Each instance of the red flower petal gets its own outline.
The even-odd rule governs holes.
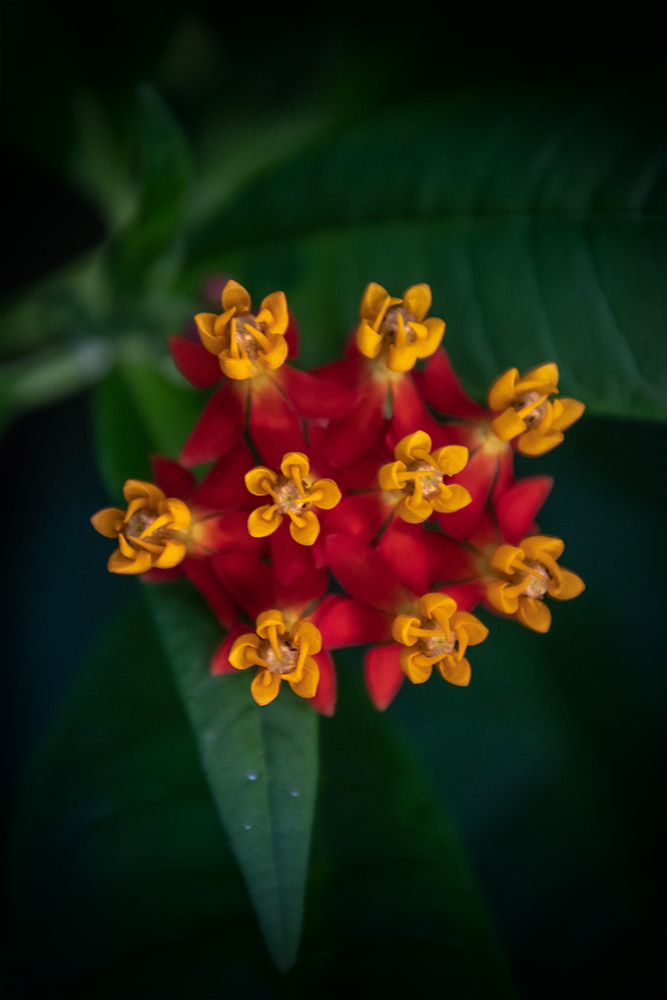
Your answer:
[[[191,500],[193,504],[208,510],[230,510],[247,504],[251,496],[246,488],[244,475],[257,464],[248,446],[242,441],[219,460],[206,476],[193,494]]]
[[[278,608],[286,610],[291,609],[300,614],[309,604],[323,596],[327,589],[329,580],[329,574],[327,569],[310,568],[286,587],[276,578],[275,582],[275,591]]]
[[[391,429],[395,439],[394,444],[406,436],[413,433],[417,430],[422,430],[433,436],[440,426],[428,412],[420,396],[410,375],[406,373],[403,377],[392,383],[393,403],[393,414],[391,422]]]
[[[176,566],[168,569],[152,568],[141,574],[140,579],[142,583],[161,583],[168,582],[172,580],[180,578],[183,574],[182,564]]]
[[[340,583],[352,596],[363,602],[368,603],[390,614],[397,613],[396,609],[411,601],[411,595],[407,594],[396,572],[386,558],[378,551],[360,543],[359,539],[344,534],[330,534],[326,541],[327,552],[332,570]]]
[[[297,322],[293,312],[288,307],[288,326],[285,332],[284,336],[288,346],[288,358],[297,357],[299,353],[299,331]]]
[[[428,592],[430,563],[428,550],[434,535],[424,530],[423,526],[406,523],[399,518],[394,519],[382,536],[377,549],[386,557],[393,567],[402,583],[418,596]]]
[[[312,547],[299,544],[291,537],[289,529],[289,518],[285,517],[282,524],[270,537],[271,562],[277,579],[284,586],[289,586],[305,573],[315,569],[315,554]]]
[[[472,499],[470,504],[453,513],[436,514],[437,519],[445,532],[456,538],[461,540],[470,538],[490,495],[498,467],[498,457],[489,454],[480,448],[470,458],[465,468],[452,481],[464,486],[469,492]]]
[[[391,618],[367,604],[341,595],[329,595],[321,603],[311,617],[314,623],[320,631],[326,648],[337,648],[381,641],[391,636]]]
[[[325,514],[322,520],[322,533],[324,537],[333,533],[350,534],[369,544],[373,541],[383,525],[391,514],[391,510],[381,501],[381,495],[379,490],[374,492],[355,495],[349,495],[343,498],[337,506]]]
[[[202,594],[216,615],[221,624],[228,629],[235,625],[238,621],[239,616],[237,607],[227,590],[220,581],[213,569],[210,560],[202,558],[201,559],[188,557],[182,563],[184,572]]]
[[[176,498],[186,501],[191,494],[195,486],[195,479],[191,472],[174,460],[158,455],[151,455],[150,460],[154,483],[164,492],[167,498]]]
[[[353,390],[336,382],[326,380],[284,364],[274,375],[274,379],[281,387],[294,408],[301,416],[314,419],[329,418],[345,416],[354,404],[356,396]]]
[[[229,653],[236,639],[243,635],[248,633],[249,629],[247,625],[240,624],[231,629],[231,630],[223,641],[217,648],[211,660],[210,669],[211,674],[216,675],[222,674],[235,673],[235,669],[229,661]]]
[[[370,380],[364,384],[361,398],[346,417],[332,421],[324,436],[323,451],[326,458],[334,466],[345,466],[358,459],[363,453],[372,449],[377,442],[384,426],[383,407],[387,389],[383,383],[375,383]]]
[[[215,576],[227,590],[234,595],[235,600],[251,619],[256,619],[259,614],[274,607],[276,603],[273,576],[269,567],[258,560],[239,553],[225,553],[211,559],[210,562]]]
[[[196,343],[180,336],[169,336],[168,341],[169,348],[177,368],[191,384],[203,390],[210,387],[220,380],[223,376],[217,357],[206,350],[201,343]]]
[[[427,545],[429,586],[437,582],[465,580],[475,577],[478,571],[477,558],[476,554],[456,541],[434,532],[428,532],[428,547]]]
[[[486,592],[486,587],[478,581],[465,584],[457,584],[450,586],[439,588],[440,592],[448,594],[456,601],[458,610],[465,611],[470,611],[481,601],[485,598]]]
[[[246,387],[237,388],[227,380],[216,392],[207,403],[200,418],[182,450],[180,460],[187,467],[214,460],[224,455],[241,441],[243,436]]]
[[[299,418],[284,395],[273,380],[267,380],[260,388],[252,387],[249,425],[251,438],[261,456],[263,464],[274,470],[279,469],[284,453],[291,451],[305,452],[307,449]]]
[[[228,551],[234,551],[238,553],[245,553],[260,559],[268,554],[268,541],[264,538],[255,538],[249,534],[247,527],[248,510],[231,511],[218,515],[205,517],[200,523],[198,543],[208,555],[216,555]]]
[[[548,476],[534,476],[518,480],[511,485],[495,500],[495,508],[500,530],[505,541],[512,545],[518,545],[521,540],[533,533],[537,513],[545,501],[553,485],[553,479]]]
[[[320,675],[316,695],[308,702],[321,714],[330,718],[334,714],[337,697],[337,680],[334,663],[329,653],[324,650],[313,656],[320,669]]]
[[[384,711],[393,700],[401,686],[404,676],[399,661],[400,647],[396,642],[390,645],[374,647],[367,652],[364,661],[364,673],[366,685],[372,701],[378,710]]]
[[[451,365],[449,357],[444,348],[440,348],[432,355],[424,371],[420,376],[420,388],[426,401],[438,412],[473,421],[478,421],[487,416],[487,411],[470,397],[463,388]]]

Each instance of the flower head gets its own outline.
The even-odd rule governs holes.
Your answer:
[[[318,629],[310,622],[298,620],[290,622],[280,610],[270,609],[257,616],[255,632],[242,635],[236,639],[229,652],[229,661],[235,669],[242,670],[255,666],[259,667],[251,686],[251,692],[256,704],[266,705],[278,696],[281,680],[287,681],[298,696],[308,699],[314,697],[317,690],[320,672],[318,664],[313,657],[322,649],[322,638]]]
[[[583,403],[574,399],[564,398],[551,401],[549,397],[558,392],[559,371],[556,364],[550,363],[533,369],[521,377],[516,367],[508,370],[493,383],[489,392],[488,401],[491,411],[502,411],[492,420],[491,429],[502,442],[517,438],[517,448],[522,454],[534,456],[546,453],[561,443],[564,437],[562,432],[579,419],[585,408]]]
[[[132,479],[126,481],[123,491],[128,506],[126,511],[116,508],[106,508],[93,515],[91,522],[96,530],[107,537],[118,539],[119,549],[113,552],[108,562],[109,571],[122,574],[136,574],[145,572],[154,567],[165,569],[173,567],[180,563],[186,554],[186,545],[191,519],[190,510],[182,500],[167,497],[156,485]]]
[[[378,474],[379,487],[385,491],[401,491],[403,495],[395,511],[404,520],[411,523],[420,523],[427,519],[433,511],[445,513],[457,511],[471,502],[471,496],[467,489],[457,484],[445,485],[443,478],[460,473],[468,461],[468,449],[462,446],[450,445],[438,449],[431,455],[431,437],[423,431],[417,431],[405,437],[396,445],[394,453],[396,461],[382,466]]]
[[[317,516],[311,508],[330,509],[336,506],[341,498],[341,493],[336,483],[330,479],[311,480],[309,460],[305,454],[298,452],[289,452],[283,456],[280,476],[273,470],[260,466],[249,471],[245,476],[246,488],[254,495],[271,497],[274,503],[259,507],[251,513],[248,519],[248,532],[256,538],[272,534],[281,524],[285,514],[291,519],[290,532],[293,539],[301,545],[313,545],[319,533],[320,525]]]
[[[402,298],[391,297],[382,286],[371,281],[364,293],[360,309],[360,321],[356,334],[356,341],[359,351],[368,358],[373,359],[382,355],[388,369],[393,372],[406,372],[413,368],[417,359],[430,356],[438,347],[444,334],[445,322],[437,318],[425,318],[432,300],[430,287],[426,284],[415,285],[406,290]]]
[[[470,683],[471,669],[465,654],[468,646],[480,643],[488,636],[488,629],[473,614],[457,610],[457,602],[448,595],[441,593],[428,593],[418,600],[419,618],[406,614],[400,614],[395,618],[392,629],[392,637],[403,646],[399,658],[400,666],[407,677],[414,683],[422,683],[429,679],[435,665],[445,680],[459,686],[466,686]]]
[[[496,549],[489,561],[490,566],[498,572],[499,576],[487,584],[487,597],[491,605],[497,610],[514,617],[525,626],[539,632],[547,632],[551,624],[551,612],[542,599],[546,594],[559,600],[569,600],[579,595],[585,586],[578,575],[557,565],[557,561],[564,549],[564,543],[559,538],[537,535],[524,539],[519,546],[502,545]]]
[[[279,368],[287,358],[288,346],[284,335],[287,329],[289,320],[286,300],[283,292],[275,292],[263,299],[260,310],[256,315],[251,312],[251,299],[245,288],[235,281],[229,279],[222,292],[223,314],[199,313],[195,318],[202,343],[209,352],[217,356],[223,373],[232,379],[243,380]]]

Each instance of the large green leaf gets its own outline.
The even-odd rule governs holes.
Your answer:
[[[209,609],[188,583],[175,582],[150,589],[150,597],[159,630],[196,737],[205,774],[236,859],[243,874],[269,950],[278,969],[284,971],[293,965],[299,945],[318,769],[317,714],[286,685],[271,705],[260,708],[251,699],[248,674],[212,676],[209,669],[210,658],[222,635]]]
[[[311,995],[342,996],[352,981],[358,996],[500,998],[515,996],[515,991],[463,845],[420,767],[395,730],[390,718],[377,713],[364,689],[359,651],[337,654],[340,695],[335,717],[322,720],[322,789],[317,828],[321,840],[314,853],[315,863],[328,867],[328,879],[321,886],[320,910],[326,914],[321,931],[342,941],[344,960],[334,963],[327,993],[311,984]]]
[[[10,886],[7,894],[9,945],[5,952],[7,996],[170,997],[235,995],[245,981],[250,995],[263,995],[270,971],[242,881],[225,840],[198,762],[197,751],[150,616],[134,582],[127,581],[132,592],[99,636],[99,642],[32,763],[21,799],[10,855]]]
[[[561,366],[563,390],[584,400],[596,413],[643,416],[667,416],[667,374],[664,324],[664,153],[659,102],[653,92],[534,89],[528,92],[497,88],[453,95],[443,101],[391,108],[257,180],[227,209],[190,236],[188,262],[194,273],[214,268],[229,272],[260,294],[283,287],[303,326],[302,351],[305,365],[334,358],[355,318],[364,285],[374,279],[398,294],[410,283],[427,280],[435,292],[433,312],[448,321],[446,344],[468,389],[481,397],[492,379],[511,365],[523,369],[550,359]]]

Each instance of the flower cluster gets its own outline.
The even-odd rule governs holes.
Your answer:
[[[201,390],[216,386],[177,461],[153,457],[154,484],[129,479],[124,488],[128,509],[107,508],[92,517],[94,528],[119,542],[107,568],[157,582],[184,573],[201,592],[228,633],[210,664],[214,674],[256,668],[249,692],[260,706],[276,698],[283,680],[325,715],[335,711],[336,681],[331,649],[366,643],[365,676],[371,698],[379,709],[387,708],[406,676],[413,684],[428,681],[434,667],[447,682],[464,687],[471,679],[467,650],[487,638],[488,629],[470,611],[479,603],[538,632],[547,632],[552,621],[547,599],[568,600],[584,590],[579,576],[557,565],[564,548],[562,540],[540,534],[534,520],[552,485],[548,476],[513,477],[513,449],[527,455],[543,455],[563,441],[563,431],[582,415],[583,403],[558,397],[558,368],[550,362],[521,375],[513,368],[493,382],[484,408],[465,394],[441,345],[444,321],[428,316],[432,294],[427,284],[412,286],[399,298],[372,282],[363,294],[359,323],[341,360],[306,374],[286,362],[298,352],[298,331],[282,291],[266,296],[255,314],[248,291],[231,279],[222,288],[222,313],[196,315],[196,336],[170,337],[172,356],[181,373]],[[214,463],[198,481],[189,468]]]

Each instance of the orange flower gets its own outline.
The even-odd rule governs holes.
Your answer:
[[[319,653],[322,647],[322,638],[320,632],[312,623],[300,620],[288,621],[280,610],[272,609],[260,614],[256,620],[256,631],[241,636],[235,640],[229,653],[229,661],[235,669],[242,670],[255,666],[259,667],[251,686],[251,694],[258,705],[268,704],[277,697],[282,679],[287,681],[298,696],[308,699],[315,697],[319,681],[319,667],[312,655]]]
[[[549,396],[558,392],[559,371],[555,363],[547,363],[531,370],[521,377],[516,367],[507,371],[494,382],[489,391],[488,402],[491,411],[503,411],[492,420],[491,427],[496,437],[505,442],[518,437],[517,448],[522,454],[533,456],[544,454],[560,444],[564,438],[563,431],[580,418],[585,408],[584,404],[575,399],[565,398],[550,401]]]
[[[488,636],[488,629],[472,614],[457,610],[457,602],[451,597],[442,593],[429,593],[420,598],[417,605],[421,618],[406,614],[400,614],[395,618],[392,628],[392,637],[404,647],[400,652],[399,662],[404,673],[414,683],[422,683],[429,679],[435,664],[444,680],[459,686],[466,686],[470,683],[471,669],[465,654],[468,646],[480,643]]]
[[[462,471],[468,461],[468,448],[456,445],[445,446],[431,454],[432,441],[429,435],[422,431],[417,431],[405,437],[396,445],[394,453],[396,461],[382,466],[378,474],[379,487],[384,491],[402,491],[403,495],[396,509],[397,514],[408,523],[420,523],[426,520],[433,511],[447,513],[459,510],[471,502],[470,492],[458,484],[446,485],[443,481],[444,476],[452,476]]]
[[[542,600],[546,594],[559,600],[569,600],[579,595],[585,587],[579,576],[557,565],[557,560],[565,549],[562,540],[548,536],[538,535],[524,539],[519,546],[502,545],[496,549],[489,561],[491,567],[499,572],[500,576],[487,584],[487,597],[492,606],[499,611],[515,617],[521,624],[538,632],[548,632],[552,617],[549,609]]]
[[[252,512],[248,519],[248,532],[254,537],[263,537],[271,534],[281,525],[285,513],[291,518],[290,533],[295,541],[303,545],[313,545],[320,531],[318,516],[310,509],[312,505],[322,509],[330,509],[336,506],[341,498],[341,493],[336,483],[330,479],[318,479],[311,482],[309,461],[305,453],[291,452],[284,455],[281,465],[281,476],[272,470],[261,466],[252,469],[244,476],[248,491],[256,495],[267,495],[273,499],[274,504],[261,506]]]
[[[195,317],[202,343],[209,352],[217,356],[223,373],[232,379],[243,380],[279,368],[287,358],[288,346],[284,336],[289,320],[286,300],[283,292],[275,292],[263,299],[259,313],[255,315],[251,313],[251,299],[246,289],[234,280],[228,280],[222,292],[223,314],[199,313]]]
[[[118,539],[119,548],[109,557],[108,568],[110,572],[125,574],[139,574],[155,567],[162,569],[174,567],[182,561],[186,553],[186,543],[191,520],[190,510],[183,501],[175,498],[167,499],[162,491],[152,484],[132,479],[126,481],[123,491],[128,507],[126,511],[116,508],[106,508],[93,515],[91,522],[96,530],[107,537]]]
[[[394,372],[406,372],[413,368],[418,359],[430,356],[438,348],[444,334],[445,322],[437,318],[425,318],[432,301],[430,286],[426,284],[415,285],[406,290],[402,298],[392,298],[382,286],[372,282],[365,289],[360,309],[360,323],[357,329],[356,342],[361,353],[372,360],[383,354],[387,368]]]

